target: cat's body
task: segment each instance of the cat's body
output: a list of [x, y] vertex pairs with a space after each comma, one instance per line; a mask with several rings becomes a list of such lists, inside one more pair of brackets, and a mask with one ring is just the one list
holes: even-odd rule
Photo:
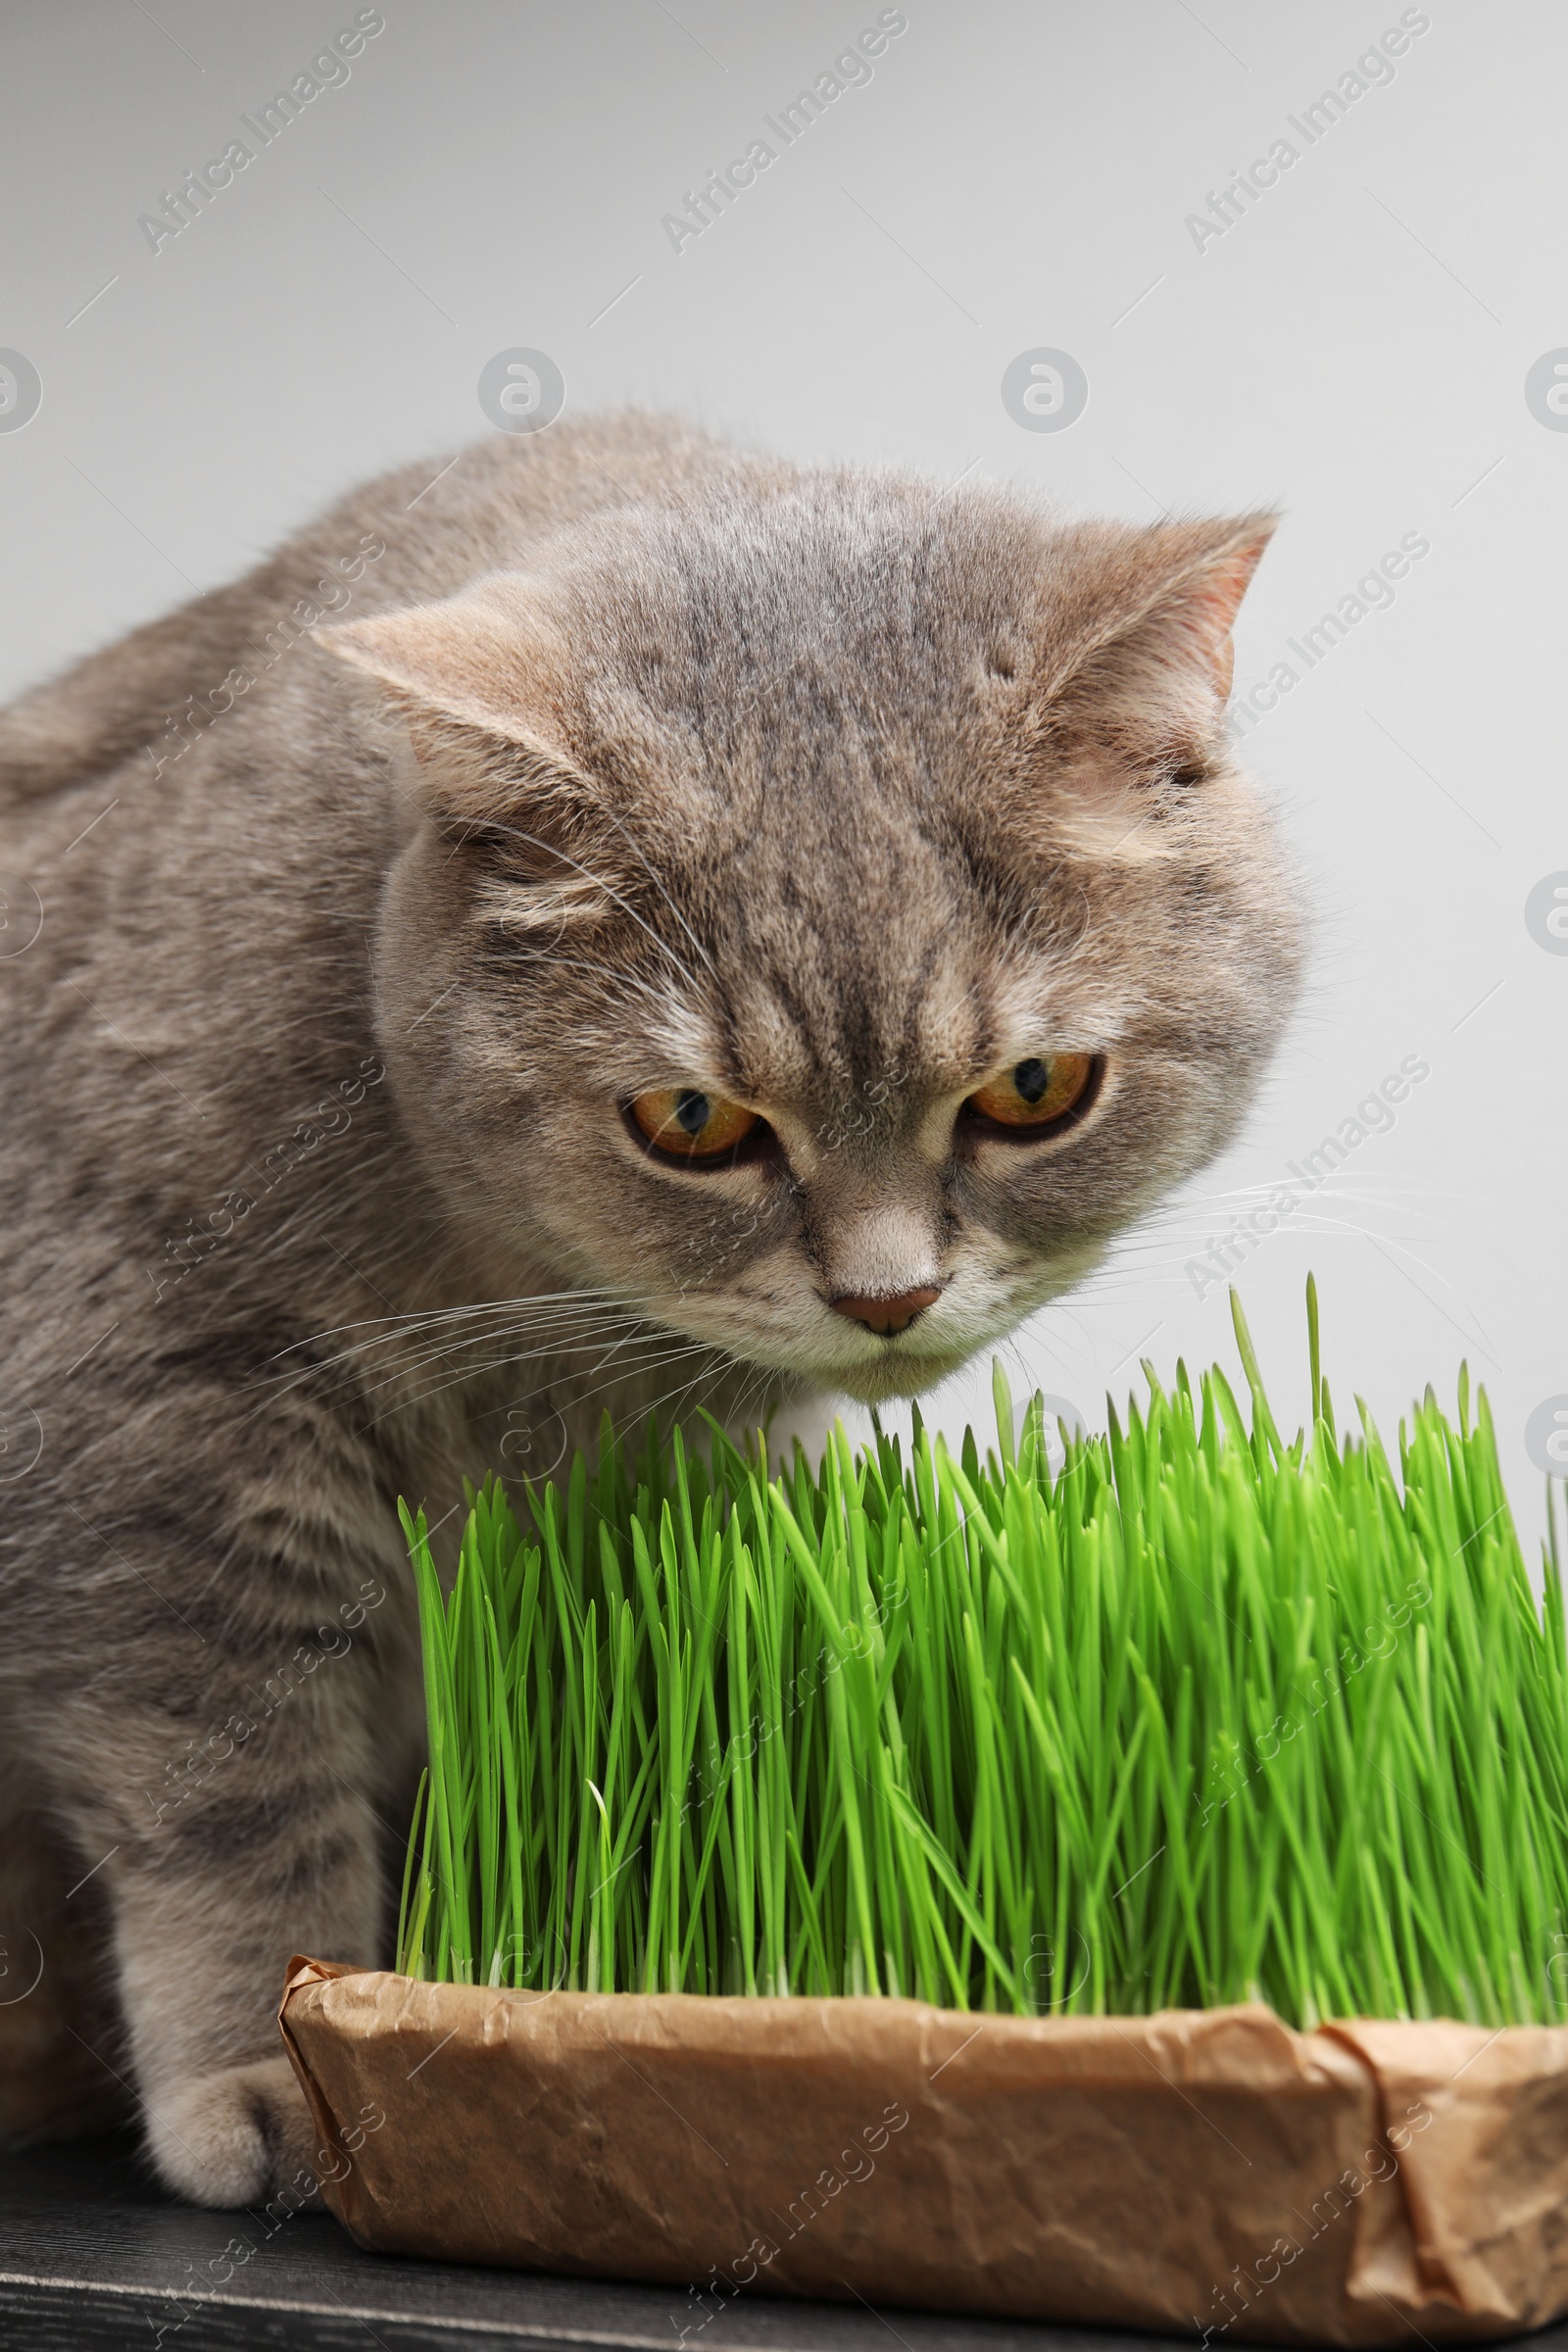
[[[1278, 1033], [1294, 981], [1297, 938], [1259, 808], [1227, 763], [1221, 731], [1228, 629], [1266, 523], [1055, 530], [1021, 503], [870, 476], [799, 473], [641, 418], [494, 442], [370, 485], [242, 581], [135, 635], [0, 714], [0, 867], [8, 877], [0, 1281], [7, 1451], [0, 1461], [0, 1784], [11, 1792], [0, 1905], [13, 1984], [40, 1938], [45, 1987], [0, 2013], [0, 2129], [90, 2112], [95, 2084], [134, 2083], [165, 2178], [211, 2202], [251, 2198], [309, 2153], [270, 2020], [290, 1949], [366, 1962], [384, 1954], [385, 1858], [401, 1833], [422, 1721], [398, 1493], [442, 1516], [486, 1466], [547, 1470], [568, 1443], [663, 1399], [750, 1417], [781, 1396], [923, 1388], [1091, 1266], [1109, 1237], [1226, 1138]], [[972, 1111], [984, 1079], [1082, 1069], [1078, 1104], [1039, 1134]], [[74, 2043], [61, 1987], [91, 1962], [125, 2021], [92, 2029], [111, 2075]], [[729, 1155], [684, 1159], [697, 1116], [734, 1101], [746, 1138]], [[640, 1105], [675, 1103], [666, 1151]]]

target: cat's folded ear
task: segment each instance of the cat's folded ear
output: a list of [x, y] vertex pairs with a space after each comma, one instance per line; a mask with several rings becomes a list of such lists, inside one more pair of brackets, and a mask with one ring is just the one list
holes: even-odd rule
[[1275, 513], [1259, 512], [1234, 518], [1174, 521], [1113, 535], [1091, 529], [1075, 545], [1069, 533], [1073, 624], [1046, 654], [1041, 681], [1052, 699], [1091, 698], [1108, 713], [1120, 709], [1203, 730], [1216, 723], [1230, 692], [1234, 662], [1232, 629], [1240, 604], [1278, 521]]
[[479, 833], [528, 808], [532, 830], [580, 835], [602, 799], [601, 789], [582, 763], [573, 742], [572, 665], [564, 641], [529, 581], [500, 573], [446, 601], [370, 616], [315, 631], [316, 641], [331, 654], [375, 678], [404, 721], [417, 761], [419, 794], [445, 830]]

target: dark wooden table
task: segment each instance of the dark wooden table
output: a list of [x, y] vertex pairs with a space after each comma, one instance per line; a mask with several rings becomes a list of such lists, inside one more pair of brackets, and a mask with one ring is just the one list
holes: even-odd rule
[[364, 2254], [328, 2217], [299, 2213], [270, 2232], [257, 2215], [199, 2211], [169, 2202], [154, 2185], [128, 2137], [0, 2155], [0, 2346], [7, 2352], [239, 2352], [239, 2347], [283, 2346], [294, 2352], [427, 2352], [527, 2345], [535, 2352], [1131, 2352], [1170, 2340], [1106, 2332], [1058, 2329], [754, 2297], [720, 2304], [666, 2287], [594, 2283]]
[[[170, 2202], [155, 2187], [129, 2137], [0, 2156], [0, 2348], [7, 2352], [229, 2352], [264, 2346], [308, 2352], [497, 2352], [523, 2344], [541, 2352], [1172, 2352], [1176, 2339], [922, 2315], [905, 2310], [742, 2298], [720, 2305], [669, 2288], [597, 2283], [364, 2254], [325, 2215], [299, 2214], [271, 2230], [255, 2214], [203, 2212]], [[1534, 2352], [1568, 2352], [1568, 2326], [1514, 2340]]]

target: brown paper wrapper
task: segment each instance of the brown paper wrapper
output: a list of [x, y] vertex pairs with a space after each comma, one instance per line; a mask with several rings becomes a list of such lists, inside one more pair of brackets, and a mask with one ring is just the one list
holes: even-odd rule
[[432, 1984], [296, 1958], [280, 2009], [281, 2033], [318, 2124], [328, 2203], [363, 2247], [565, 2274], [696, 2284], [721, 2296], [748, 2290], [1286, 2342], [1359, 2344], [1480, 2340], [1540, 2326], [1568, 2308], [1568, 2030], [1352, 2021], [1298, 2034], [1261, 2005], [1119, 2019], [975, 2017], [901, 2000], [516, 1992]]

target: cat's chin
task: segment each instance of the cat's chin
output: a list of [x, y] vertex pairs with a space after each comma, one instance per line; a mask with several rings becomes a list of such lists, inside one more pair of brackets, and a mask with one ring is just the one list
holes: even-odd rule
[[894, 1353], [890, 1350], [884, 1359], [874, 1359], [850, 1371], [840, 1368], [831, 1375], [832, 1387], [860, 1404], [874, 1405], [900, 1398], [912, 1398], [929, 1393], [961, 1369], [970, 1351], [948, 1351], [938, 1354]]

